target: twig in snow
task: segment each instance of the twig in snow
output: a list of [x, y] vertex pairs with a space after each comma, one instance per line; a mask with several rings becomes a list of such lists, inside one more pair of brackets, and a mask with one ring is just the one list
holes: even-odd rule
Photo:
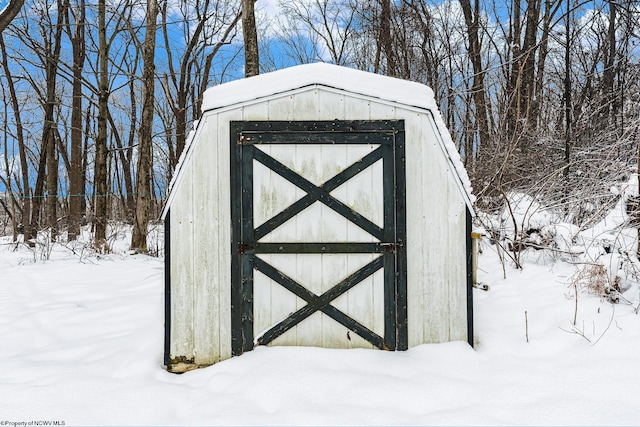
[[571, 330], [563, 329], [565, 328], [560, 327], [558, 328], [568, 333], [576, 334], [582, 337], [589, 342], [592, 342], [586, 336], [584, 333], [584, 325], [582, 331], [578, 329], [573, 325], [571, 326]]
[[591, 345], [594, 346], [595, 346], [606, 333], [609, 329], [614, 320], [615, 312], [615, 304], [612, 304], [612, 312], [611, 317], [609, 323], [605, 329], [595, 342]]

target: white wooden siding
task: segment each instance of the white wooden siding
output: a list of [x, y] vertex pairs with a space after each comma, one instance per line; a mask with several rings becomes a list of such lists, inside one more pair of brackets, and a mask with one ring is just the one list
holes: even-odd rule
[[406, 113], [405, 118], [407, 161], [406, 165], [407, 185], [407, 207], [408, 307], [409, 347], [425, 343], [435, 343], [453, 340], [466, 339], [466, 207], [452, 176], [453, 172], [443, 157], [428, 113]]
[[[217, 203], [220, 198], [218, 185], [211, 185], [215, 182], [211, 174], [210, 166], [216, 157], [213, 150], [205, 144], [199, 144], [194, 154], [192, 166], [194, 219], [198, 219], [193, 228], [193, 250], [192, 257], [194, 266], [193, 285], [194, 283], [193, 327], [195, 362], [199, 364], [211, 364], [218, 361], [220, 324], [219, 317], [219, 282], [216, 277], [217, 263], [220, 254], [220, 249], [217, 243], [219, 239], [219, 228], [217, 224]], [[209, 117], [203, 130], [202, 137], [208, 140], [211, 134], [211, 128], [216, 126], [216, 117]], [[201, 268], [212, 262], [211, 268]]]
[[193, 201], [192, 180], [189, 168], [183, 179], [179, 184], [171, 211], [171, 287], [171, 340], [170, 351], [171, 357], [182, 357], [192, 360], [194, 356], [192, 319], [194, 314], [193, 307], [193, 285], [194, 281], [193, 272], [194, 267], [191, 256], [193, 252], [192, 240], [193, 234]]
[[[439, 145], [429, 113], [383, 102], [332, 89], [316, 87], [298, 90], [254, 103], [205, 113], [191, 151], [172, 192], [171, 209], [171, 357], [193, 358], [195, 364], [206, 365], [231, 357], [231, 325], [230, 276], [231, 258], [229, 121], [234, 120], [370, 120], [405, 119], [407, 195], [408, 326], [410, 347], [425, 343], [466, 340], [466, 205], [451, 169]], [[260, 255], [264, 260], [304, 283], [317, 295], [325, 292], [347, 275], [373, 259], [375, 255], [325, 255], [297, 255], [281, 258], [277, 255]], [[322, 313], [316, 313], [274, 341], [272, 345], [302, 345], [347, 348], [372, 346], [352, 332], [347, 340], [347, 329]], [[379, 334], [384, 335], [383, 272], [379, 271], [331, 304]], [[307, 303], [256, 271], [254, 287], [254, 304], [261, 309], [255, 311], [254, 330], [256, 336]], [[376, 224], [382, 225], [381, 200], [367, 196], [365, 188], [381, 185], [381, 166], [377, 164], [346, 185], [335, 190], [333, 195], [364, 214]], [[256, 222], [264, 221], [305, 194], [288, 184], [289, 191], [274, 192], [276, 188], [287, 188], [282, 179], [262, 166], [254, 165], [255, 172], [265, 185], [256, 190]], [[349, 149], [339, 146], [328, 152], [322, 151], [314, 163], [295, 165], [296, 159], [308, 157], [283, 154], [280, 148], [263, 147], [264, 151], [297, 170], [306, 168], [311, 182], [322, 182], [346, 166]], [[319, 203], [319, 215], [331, 221], [333, 237], [323, 226], [309, 232], [316, 238], [353, 241], [372, 237]], [[302, 237], [294, 220], [293, 230], [282, 227], [262, 241], [277, 241], [293, 232]], [[333, 170], [322, 160], [326, 157], [336, 161]], [[300, 153], [308, 149], [297, 146]]]

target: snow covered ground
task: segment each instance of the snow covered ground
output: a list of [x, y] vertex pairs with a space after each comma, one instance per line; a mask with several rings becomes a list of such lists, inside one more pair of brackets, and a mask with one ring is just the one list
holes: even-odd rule
[[[632, 246], [635, 236], [632, 229], [620, 230], [620, 213], [609, 218], [609, 227], [585, 229], [568, 252], [583, 250], [579, 256], [531, 250], [522, 253], [523, 270], [506, 265], [506, 280], [495, 247], [484, 239], [479, 262], [479, 280], [490, 287], [488, 291], [475, 290], [476, 349], [461, 342], [420, 346], [405, 352], [264, 347], [205, 369], [178, 375], [167, 373], [162, 366], [163, 338], [163, 259], [126, 253], [127, 232], [114, 236], [112, 254], [97, 256], [83, 246], [39, 246], [34, 250], [12, 243], [9, 237], [0, 238], [0, 418], [4, 425], [43, 425], [40, 421], [69, 425], [544, 425], [640, 425], [640, 325], [638, 285], [622, 261], [625, 245]], [[576, 307], [574, 282], [576, 269], [588, 261], [607, 263], [607, 272], [622, 275], [625, 286], [620, 303], [615, 305], [579, 284], [576, 322], [573, 326]], [[603, 242], [614, 237], [612, 255], [602, 250]]]

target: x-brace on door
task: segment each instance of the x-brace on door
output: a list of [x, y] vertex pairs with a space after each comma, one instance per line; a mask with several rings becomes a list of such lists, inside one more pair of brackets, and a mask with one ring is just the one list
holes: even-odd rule
[[[277, 344], [279, 339], [291, 343], [334, 346], [336, 338], [328, 332], [346, 328], [347, 332], [339, 336], [350, 341], [353, 333], [374, 347], [391, 350], [407, 350], [406, 218], [404, 121], [315, 121], [309, 122], [243, 121], [231, 123], [232, 283], [231, 287], [232, 349], [234, 356], [253, 349], [255, 345]], [[287, 337], [297, 328], [296, 338]], [[306, 322], [313, 327], [301, 327]]]

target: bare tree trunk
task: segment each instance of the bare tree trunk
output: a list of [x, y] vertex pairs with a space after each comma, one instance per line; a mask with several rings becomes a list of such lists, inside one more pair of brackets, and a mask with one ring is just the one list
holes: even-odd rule
[[[230, 42], [227, 41], [233, 38], [232, 32], [242, 17], [242, 13], [240, 12], [235, 17], [226, 30], [218, 43], [217, 42], [212, 51], [206, 56], [205, 64], [203, 70], [201, 84], [198, 94], [199, 94], [197, 101], [195, 104], [196, 109], [194, 113], [194, 117], [199, 117], [201, 113], [202, 100], [204, 92], [207, 89], [212, 62], [216, 54], [217, 54], [221, 47]], [[175, 155], [179, 158], [179, 154]]]
[[32, 237], [31, 216], [31, 202], [30, 193], [29, 174], [23, 127], [21, 119], [21, 114], [11, 71], [9, 67], [4, 39], [0, 32], [0, 51], [2, 55], [2, 64], [5, 74], [15, 121], [15, 126], [16, 138], [18, 143], [23, 193], [22, 218], [22, 224], [24, 236], [25, 243]]
[[20, 11], [23, 5], [24, 0], [12, 0], [2, 11], [0, 14], [0, 33], [2, 33], [10, 24]]
[[469, 0], [460, 0], [465, 20], [469, 45], [469, 54], [474, 73], [472, 91], [474, 98], [474, 102], [476, 109], [476, 119], [479, 131], [479, 143], [480, 147], [489, 142], [489, 123], [487, 111], [487, 105], [485, 96], [484, 75], [485, 71], [482, 65], [481, 54], [481, 47], [479, 39], [479, 21], [480, 17], [478, 0], [476, 0], [474, 11]]
[[99, 68], [98, 97], [98, 114], [97, 118], [98, 128], [96, 143], [95, 163], [94, 168], [95, 226], [94, 245], [97, 250], [103, 252], [108, 250], [106, 238], [107, 212], [107, 132], [109, 87], [108, 86], [108, 48], [106, 36], [106, 0], [98, 0], [98, 29], [99, 47], [98, 56]]
[[[193, 76], [190, 70], [194, 52], [198, 44], [199, 38], [207, 23], [207, 19], [202, 17], [193, 31], [182, 54], [182, 58], [179, 71], [176, 73], [171, 62], [169, 65], [172, 82], [176, 90], [173, 98], [170, 94], [168, 84], [165, 82], [165, 90], [171, 107], [176, 119], [176, 128], [175, 133], [176, 147], [175, 151], [178, 158], [179, 158], [186, 144], [187, 126], [187, 108], [189, 93], [189, 88], [193, 86], [192, 81]], [[172, 56], [169, 50], [169, 29], [167, 13], [168, 3], [165, 1], [162, 10], [163, 33], [168, 56]], [[205, 0], [204, 4], [201, 6], [206, 14], [209, 6], [209, 1]]]
[[259, 74], [259, 57], [257, 33], [255, 20], [254, 5], [255, 0], [242, 0], [242, 23], [244, 43], [245, 53], [245, 77], [251, 77]]
[[539, 48], [537, 68], [535, 80], [534, 101], [532, 108], [532, 114], [537, 122], [541, 108], [543, 93], [546, 60], [549, 52], [549, 40], [552, 29], [551, 22], [562, 2], [557, 0], [545, 0], [545, 8], [542, 31]]
[[[85, 121], [85, 128], [83, 145], [82, 168], [82, 178], [83, 186], [87, 185], [88, 158], [89, 148], [89, 137], [91, 129], [92, 119], [94, 116], [94, 110], [90, 105], [86, 112]], [[82, 201], [82, 212], [87, 212], [87, 206], [88, 198], [83, 196]]]
[[603, 83], [605, 94], [607, 124], [611, 124], [615, 123], [615, 117], [616, 113], [615, 108], [616, 104], [615, 99], [614, 81], [616, 72], [615, 66], [616, 48], [616, 23], [617, 7], [615, 1], [609, 1], [609, 19], [607, 37], [604, 57]]
[[[172, 23], [175, 19], [167, 1], [162, 3], [159, 10], [164, 47], [166, 53], [168, 71], [160, 81], [165, 93], [168, 106], [175, 120], [171, 125], [168, 142], [169, 158], [169, 169], [173, 170], [186, 145], [189, 120], [199, 117], [201, 112], [202, 93], [207, 89], [208, 79], [213, 58], [235, 33], [237, 24], [242, 16], [242, 12], [234, 12], [234, 18], [230, 24], [224, 25], [226, 16], [226, 7], [221, 13], [218, 6], [209, 0], [192, 1], [190, 5], [197, 14], [196, 19], [197, 25], [185, 34], [184, 47], [178, 52], [172, 51]], [[215, 33], [217, 42], [213, 46], [211, 52], [203, 56], [204, 52], [210, 48], [208, 42], [203, 43], [204, 40], [210, 40]], [[220, 36], [216, 34], [226, 26], [226, 30]], [[223, 16], [217, 23], [220, 12]], [[173, 58], [180, 58], [175, 64]], [[176, 141], [173, 146], [169, 141]], [[204, 60], [204, 66], [200, 63]], [[197, 78], [201, 79], [198, 84]]]
[[31, 240], [36, 238], [38, 230], [40, 227], [40, 222], [42, 201], [44, 197], [44, 191], [46, 167], [46, 160], [47, 158], [46, 153], [48, 148], [47, 146], [48, 140], [44, 139], [41, 145], [36, 180], [32, 199], [31, 224], [31, 233], [28, 237], [25, 233], [25, 241], [28, 241], [30, 246], [34, 246], [36, 244]]
[[537, 40], [541, 0], [532, 0], [527, 3], [525, 17], [524, 37], [522, 37], [521, 4], [520, 0], [515, 0], [513, 7], [512, 26], [510, 31], [509, 44], [511, 48], [511, 65], [508, 78], [508, 105], [506, 123], [506, 132], [508, 139], [515, 143], [519, 141], [528, 123], [535, 123], [535, 118], [531, 113], [535, 96], [536, 58], [536, 52], [539, 46]]
[[57, 123], [55, 119], [55, 110], [58, 102], [56, 98], [57, 78], [62, 44], [63, 18], [67, 4], [64, 0], [58, 0], [54, 35], [52, 40], [45, 38], [45, 48], [47, 53], [45, 67], [46, 89], [46, 95], [44, 108], [43, 149], [41, 156], [45, 156], [47, 169], [46, 182], [47, 191], [46, 204], [47, 224], [51, 232], [50, 237], [53, 242], [58, 234], [57, 217], [59, 159], [56, 141], [56, 133]]
[[508, 54], [509, 55], [506, 79], [506, 91], [507, 97], [506, 102], [507, 104], [505, 112], [504, 127], [503, 131], [505, 135], [509, 135], [513, 134], [519, 116], [516, 93], [520, 80], [520, 66], [522, 25], [521, 18], [521, 0], [513, 0], [511, 4], [512, 12], [510, 20], [509, 34], [507, 38]]
[[[69, 205], [68, 228], [68, 241], [77, 239], [80, 229], [84, 194], [83, 167], [83, 140], [82, 81], [85, 58], [85, 0], [79, 0], [74, 17], [73, 35], [71, 36], [73, 61], [72, 100], [71, 123], [71, 166], [69, 176]], [[71, 32], [70, 24], [67, 13], [67, 30]]]
[[58, 184], [58, 174], [59, 158], [55, 140], [56, 136], [52, 126], [51, 126], [48, 131], [46, 146], [47, 146], [46, 155], [47, 170], [46, 185], [47, 189], [46, 206], [47, 224], [50, 230], [50, 240], [54, 242], [58, 234], [57, 218]]
[[522, 49], [523, 60], [522, 63], [522, 76], [520, 88], [519, 102], [520, 106], [520, 117], [524, 123], [530, 124], [534, 118], [530, 115], [534, 94], [535, 70], [536, 72], [535, 64], [536, 52], [538, 48], [537, 35], [538, 31], [541, 0], [530, 0], [527, 5], [526, 18], [526, 26]]
[[[122, 141], [115, 122], [110, 112], [109, 115], [109, 120], [112, 132], [113, 138], [116, 144], [117, 152], [123, 172], [124, 188], [126, 196], [124, 199], [124, 205], [127, 221], [133, 221], [134, 205], [135, 205], [133, 183], [131, 168], [131, 159], [130, 157], [133, 145], [133, 140], [130, 140], [127, 149], [123, 147]], [[132, 100], [136, 97], [134, 93], [131, 98], [133, 103], [131, 108], [132, 118], [133, 116], [132, 123], [135, 123], [135, 102]], [[130, 134], [130, 138], [133, 139], [135, 134], [132, 129]]]
[[[11, 209], [7, 209], [6, 205], [3, 202], [3, 207], [10, 217], [11, 221], [12, 237], [13, 242], [17, 242], [18, 230], [16, 219], [16, 204], [11, 177], [11, 169], [9, 163], [8, 128], [9, 124], [8, 120], [4, 120], [3, 130], [4, 148], [4, 168], [6, 172], [6, 180], [0, 176], [0, 181], [4, 183], [11, 205]], [[3, 110], [4, 117], [8, 117], [8, 104], [6, 101], [6, 92], [2, 91], [3, 97]]]
[[156, 21], [158, 13], [157, 0], [149, 0], [147, 4], [147, 17], [145, 38], [143, 48], [143, 58], [144, 62], [143, 77], [144, 90], [141, 123], [139, 138], [137, 175], [136, 186], [136, 215], [131, 244], [131, 248], [143, 252], [147, 252], [147, 231], [151, 198], [152, 140], [152, 129], [154, 113], [155, 53]]
[[567, 199], [569, 195], [569, 181], [571, 150], [572, 128], [571, 108], [572, 102], [571, 67], [571, 49], [570, 4], [570, 0], [566, 0], [567, 11], [565, 25], [565, 68], [564, 85], [565, 129], [565, 162], [563, 175], [564, 177], [564, 194]]
[[386, 63], [386, 74], [390, 76], [396, 76], [396, 66], [392, 44], [391, 31], [391, 9], [390, 0], [381, 0], [380, 30], [379, 37], [379, 41], [381, 49], [384, 54]]

